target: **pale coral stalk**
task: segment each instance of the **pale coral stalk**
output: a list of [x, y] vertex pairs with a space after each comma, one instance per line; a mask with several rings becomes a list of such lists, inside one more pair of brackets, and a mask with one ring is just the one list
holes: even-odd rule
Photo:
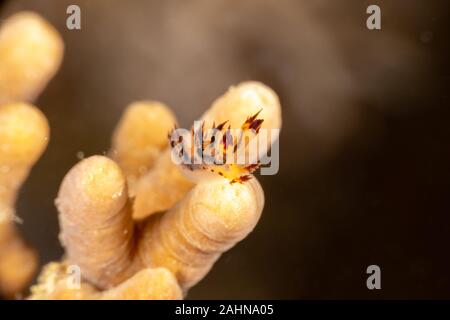
[[194, 187], [180, 203], [163, 215], [149, 218], [142, 231], [142, 236], [138, 245], [139, 255], [145, 265], [165, 267], [174, 273], [183, 289], [186, 290], [193, 286], [205, 276], [222, 253], [228, 250], [248, 235], [256, 225], [260, 217], [264, 203], [264, 195], [261, 187], [255, 178], [244, 184], [231, 184], [223, 178], [218, 178], [210, 181], [200, 183]]
[[0, 293], [7, 297], [13, 297], [24, 289], [32, 277], [37, 266], [37, 255], [19, 236], [15, 225], [16, 217], [14, 207], [18, 191], [33, 166], [47, 145], [49, 132], [48, 124], [43, 114], [34, 107], [22, 102], [34, 100], [55, 74], [61, 63], [63, 52], [63, 42], [56, 30], [47, 22], [37, 14], [29, 12], [20, 12], [3, 21], [0, 27]]
[[162, 268], [152, 269], [144, 269], [134, 275], [129, 279], [116, 287], [109, 290], [103, 291], [98, 290], [92, 285], [85, 281], [78, 282], [71, 273], [69, 266], [65, 263], [50, 263], [45, 268], [39, 278], [39, 284], [32, 287], [29, 299], [34, 300], [178, 300], [182, 298], [182, 293], [172, 273], [167, 270]]
[[30, 105], [22, 103], [13, 103], [0, 106], [0, 293], [11, 297], [16, 293], [20, 292], [31, 279], [37, 264], [37, 258], [35, 252], [27, 246], [18, 234], [15, 225], [15, 211], [14, 207], [18, 191], [20, 187], [30, 172], [31, 168], [40, 156], [48, 143], [49, 127], [45, 117], [38, 109]]
[[161, 103], [149, 101], [142, 101], [133, 103], [127, 107], [113, 135], [111, 151], [111, 156], [119, 164], [127, 178], [130, 197], [135, 195], [135, 186], [138, 180], [152, 168], [161, 153], [161, 151], [167, 147], [167, 134], [173, 127], [176, 123], [175, 117], [168, 107]]
[[63, 181], [56, 201], [57, 207], [60, 213], [59, 217], [61, 229], [60, 239], [66, 250], [69, 263], [77, 264], [83, 272], [83, 277], [93, 284], [103, 289], [111, 287], [118, 284], [129, 277], [129, 269], [132, 261], [133, 237], [133, 223], [129, 209], [125, 177], [115, 162], [105, 157], [95, 156], [86, 159], [77, 164], [66, 176]]
[[6, 19], [1, 26], [0, 31], [0, 105], [9, 102], [27, 101], [28, 102], [33, 101], [44, 88], [58, 70], [62, 60], [64, 48], [63, 42], [57, 31], [46, 21], [37, 14], [30, 12], [20, 12]]

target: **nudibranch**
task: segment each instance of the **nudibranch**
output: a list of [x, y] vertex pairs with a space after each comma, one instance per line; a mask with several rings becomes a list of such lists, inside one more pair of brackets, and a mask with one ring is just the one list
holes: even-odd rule
[[172, 150], [172, 160], [179, 164], [183, 172], [190, 178], [197, 181], [209, 178], [212, 176], [220, 176], [230, 181], [231, 184], [236, 183], [242, 183], [251, 179], [251, 174], [260, 167], [260, 163], [257, 138], [264, 120], [257, 117], [262, 110], [246, 119], [239, 129], [235, 129], [228, 125], [228, 120], [217, 125], [213, 123], [211, 128], [205, 129], [205, 121], [196, 121], [190, 130], [181, 129], [176, 126], [169, 132], [168, 136]]

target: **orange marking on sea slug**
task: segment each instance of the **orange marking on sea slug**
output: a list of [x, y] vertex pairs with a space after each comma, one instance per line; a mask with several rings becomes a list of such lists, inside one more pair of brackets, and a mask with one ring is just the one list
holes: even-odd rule
[[[178, 156], [185, 157], [187, 161], [184, 162], [180, 165], [192, 171], [209, 171], [227, 179], [232, 183], [243, 183], [251, 179], [251, 173], [260, 168], [260, 163], [246, 164], [227, 163], [227, 157], [234, 159], [239, 148], [247, 147], [247, 141], [243, 147], [242, 144], [244, 134], [249, 131], [256, 135], [258, 134], [264, 120], [257, 118], [262, 109], [255, 114], [247, 118], [241, 127], [239, 137], [232, 137], [230, 124], [225, 130], [225, 126], [229, 121], [224, 121], [216, 126], [214, 121], [211, 129], [219, 131], [223, 138], [216, 142], [216, 136], [212, 135], [209, 139], [205, 131], [205, 122], [203, 121], [199, 131], [194, 132], [194, 126], [191, 127], [190, 132], [191, 138], [194, 142], [190, 147], [191, 151], [197, 154], [189, 154], [182, 146]], [[213, 159], [213, 164], [195, 163], [194, 160], [196, 155], [202, 159], [204, 151], [211, 147], [210, 153]], [[183, 138], [181, 135], [175, 140], [170, 139], [177, 128], [176, 124], [168, 135], [172, 149], [183, 143]], [[223, 159], [219, 159], [220, 154], [216, 154], [215, 144], [217, 144]], [[194, 145], [199, 142], [198, 146]]]

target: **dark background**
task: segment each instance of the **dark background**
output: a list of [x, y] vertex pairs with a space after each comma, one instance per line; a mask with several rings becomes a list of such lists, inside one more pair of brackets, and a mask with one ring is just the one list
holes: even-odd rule
[[[212, 1], [118, 1], [15, 0], [2, 3], [0, 20], [19, 10], [35, 10], [55, 25], [64, 38], [66, 50], [62, 68], [36, 103], [48, 117], [52, 132], [49, 147], [21, 191], [18, 212], [25, 222], [21, 227], [27, 239], [40, 250], [42, 263], [59, 259], [63, 252], [58, 241], [57, 214], [53, 202], [63, 176], [78, 160], [76, 155], [80, 150], [87, 156], [108, 151], [112, 131], [126, 105], [137, 99], [155, 99], [167, 103], [176, 113], [182, 125], [187, 126], [230, 86], [244, 80], [259, 80], [269, 85], [279, 94], [283, 108], [280, 172], [276, 175], [260, 177], [266, 194], [266, 206], [260, 223], [248, 238], [222, 257], [207, 277], [189, 293], [189, 299], [334, 298], [450, 298], [450, 182], [449, 35], [447, 31], [450, 22], [447, 2], [419, 0], [369, 1], [222, 0]], [[82, 12], [82, 31], [70, 31], [65, 28], [66, 9], [69, 4], [79, 4]], [[369, 31], [366, 27], [366, 7], [371, 4], [380, 5], [382, 12], [382, 31]], [[370, 291], [366, 288], [366, 267], [372, 264], [380, 265], [382, 274], [382, 290]]]

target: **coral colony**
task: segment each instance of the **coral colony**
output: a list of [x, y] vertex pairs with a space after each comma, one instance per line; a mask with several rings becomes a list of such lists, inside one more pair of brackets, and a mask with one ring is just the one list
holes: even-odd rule
[[[130, 103], [113, 133], [109, 154], [81, 157], [63, 178], [55, 203], [59, 213], [60, 237], [65, 253], [61, 260], [47, 264], [40, 273], [37, 283], [31, 287], [29, 299], [182, 299], [192, 287], [204, 278], [223, 253], [245, 238], [255, 227], [261, 216], [264, 205], [264, 195], [261, 185], [251, 174], [260, 164], [260, 156], [276, 143], [281, 125], [281, 107], [276, 93], [264, 84], [257, 82], [244, 82], [232, 87], [214, 102], [201, 117], [200, 130], [172, 130], [171, 145], [167, 141], [167, 135], [177, 121], [169, 107], [157, 101], [141, 101]], [[3, 22], [0, 29], [0, 294], [7, 298], [17, 298], [28, 288], [37, 268], [37, 253], [22, 240], [15, 226], [15, 202], [20, 188], [35, 163], [46, 148], [51, 135], [45, 114], [30, 104], [41, 92], [60, 67], [64, 49], [62, 38], [52, 26], [37, 14], [24, 12], [16, 14]], [[184, 160], [192, 163], [175, 163], [172, 158], [174, 153]], [[265, 130], [276, 132], [268, 139], [260, 139]], [[201, 151], [201, 159], [197, 159], [199, 154], [186, 152], [196, 146]], [[200, 142], [190, 139], [199, 134]], [[211, 127], [211, 133], [202, 129]]]

